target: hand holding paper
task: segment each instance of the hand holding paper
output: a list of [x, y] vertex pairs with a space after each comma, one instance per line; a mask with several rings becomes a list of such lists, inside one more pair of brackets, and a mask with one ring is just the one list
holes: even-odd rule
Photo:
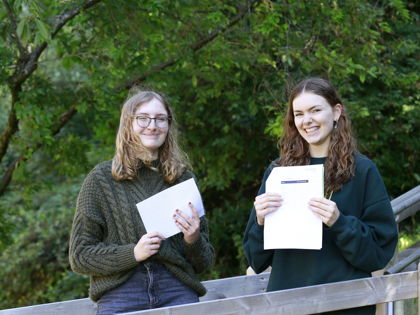
[[256, 211], [257, 221], [259, 225], [264, 225], [265, 217], [266, 216], [274, 211], [278, 210], [282, 203], [283, 199], [281, 195], [277, 193], [269, 192], [267, 192], [261, 195], [260, 195], [255, 198], [254, 206]]
[[197, 210], [199, 218], [204, 214], [204, 206], [197, 186], [192, 178], [183, 182], [173, 186], [138, 203], [137, 208], [148, 233], [157, 231], [167, 238], [176, 234], [181, 231], [174, 221], [173, 215], [178, 208], [180, 210], [186, 215], [191, 218], [193, 216], [191, 208], [187, 205], [191, 202]]
[[200, 231], [200, 219], [197, 211], [193, 205], [189, 202], [189, 207], [191, 208], [192, 216], [190, 217], [178, 209], [176, 210], [176, 214], [173, 215], [176, 224], [180, 230], [184, 235], [184, 239], [187, 243], [192, 244], [198, 239]]

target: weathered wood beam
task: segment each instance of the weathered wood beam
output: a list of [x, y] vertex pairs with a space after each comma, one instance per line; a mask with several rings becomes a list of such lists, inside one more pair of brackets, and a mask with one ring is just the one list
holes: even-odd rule
[[273, 292], [263, 293], [211, 301], [136, 312], [126, 313], [132, 315], [156, 314], [165, 315], [206, 314], [241, 314], [245, 315], [256, 314], [272, 315], [279, 314], [309, 314], [357, 307], [387, 302], [414, 298], [418, 297], [418, 271], [403, 273], [385, 276], [326, 284]]
[[[196, 314], [247, 314], [292, 314], [315, 313], [375, 304], [399, 300], [418, 298], [420, 285], [419, 278], [419, 271], [410, 272], [320, 285], [314, 286], [264, 293], [268, 274], [236, 277], [209, 281], [202, 283], [208, 288], [208, 294], [202, 298], [200, 303], [189, 304], [130, 313], [132, 315], [139, 314], [162, 314], [173, 315]], [[75, 300], [24, 307], [0, 311], [0, 315], [24, 315], [43, 314], [50, 315], [54, 314], [69, 315], [77, 314], [84, 315], [95, 315], [95, 304], [88, 299]], [[215, 292], [226, 297], [213, 300]]]
[[408, 217], [412, 216], [420, 210], [420, 184], [412, 189], [398, 197], [392, 200], [391, 203], [396, 219], [398, 223], [402, 221]]

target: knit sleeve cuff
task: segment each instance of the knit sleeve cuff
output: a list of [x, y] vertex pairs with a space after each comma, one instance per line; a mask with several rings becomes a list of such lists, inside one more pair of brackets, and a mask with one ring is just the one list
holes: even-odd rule
[[119, 246], [116, 250], [115, 255], [116, 253], [116, 261], [119, 265], [125, 269], [128, 269], [136, 267], [138, 263], [135, 258], [134, 251], [135, 244], [126, 244], [128, 245]]
[[193, 243], [188, 243], [184, 240], [183, 239], [184, 245], [184, 246], [187, 252], [200, 252], [201, 248], [206, 245], [206, 243], [202, 235], [200, 234], [199, 238]]

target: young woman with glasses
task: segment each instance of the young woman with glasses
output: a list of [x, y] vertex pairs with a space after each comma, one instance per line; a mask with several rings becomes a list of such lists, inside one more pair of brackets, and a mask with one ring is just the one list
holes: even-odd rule
[[[290, 93], [287, 112], [284, 119], [283, 136], [279, 142], [280, 157], [271, 163], [266, 171], [246, 228], [243, 244], [249, 264], [258, 274], [268, 267], [272, 267], [267, 290], [272, 291], [361, 278], [370, 277], [372, 272], [384, 268], [393, 255], [398, 241], [397, 227], [387, 192], [379, 172], [374, 163], [365, 156], [357, 152], [350, 126], [350, 121], [344, 106], [335, 89], [328, 81], [320, 78], [310, 78], [300, 82]], [[324, 179], [325, 197], [311, 199], [307, 209], [323, 221], [322, 250], [287, 249], [264, 250], [264, 241], [263, 236], [265, 216], [274, 211], [282, 211], [283, 195], [265, 191], [265, 182], [275, 166], [294, 166], [324, 163], [325, 175]], [[340, 311], [336, 314], [376, 314], [374, 305], [360, 308]]]
[[92, 300], [98, 303], [97, 315], [113, 314], [187, 303], [198, 302], [198, 297], [205, 294], [206, 290], [197, 278], [196, 274], [207, 270], [213, 262], [214, 251], [209, 241], [207, 221], [204, 216], [200, 217], [192, 204], [189, 205], [193, 214], [191, 217], [181, 212], [174, 216], [174, 222], [182, 232], [166, 239], [158, 232], [147, 233], [136, 207], [137, 203], [178, 183], [194, 177], [185, 154], [178, 146], [175, 119], [171, 108], [165, 98], [156, 91], [136, 91], [131, 93], [122, 108], [118, 133], [116, 139], [116, 151], [112, 161], [104, 162], [96, 166], [86, 178], [79, 194], [71, 235], [69, 256], [72, 269], [76, 272], [90, 276], [90, 287], [89, 294]]

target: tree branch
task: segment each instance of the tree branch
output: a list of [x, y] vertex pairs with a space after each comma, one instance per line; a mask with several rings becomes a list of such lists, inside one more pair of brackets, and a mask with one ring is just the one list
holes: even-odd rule
[[[195, 52], [199, 50], [208, 44], [212, 41], [217, 37], [225, 32], [236, 24], [254, 7], [261, 1], [259, 0], [249, 0], [247, 5], [240, 9], [239, 13], [232, 19], [229, 23], [215, 31], [206, 37], [199, 40], [191, 45], [189, 49]], [[134, 77], [119, 86], [118, 89], [129, 89], [134, 85], [139, 83], [145, 80], [149, 76], [157, 72], [162, 70], [175, 64], [182, 58], [183, 52], [179, 55], [181, 56], [173, 57], [162, 63], [152, 66], [151, 69], [140, 75]]]
[[3, 0], [3, 3], [5, 7], [11, 24], [12, 32], [11, 36], [16, 42], [19, 52], [20, 56], [22, 57], [26, 55], [27, 54], [26, 50], [22, 44], [19, 37], [17, 33], [17, 26], [16, 17], [10, 5], [7, 0]]
[[[39, 149], [42, 145], [42, 143], [38, 143], [32, 146], [28, 146], [21, 152], [19, 156], [12, 161], [7, 168], [3, 176], [0, 181], [0, 196], [3, 195], [11, 181], [13, 173], [18, 167], [19, 163], [23, 162], [27, 160], [26, 153], [30, 150], [35, 151]], [[72, 117], [76, 114], [77, 110], [74, 103], [67, 111], [63, 113], [57, 121], [55, 125], [51, 129], [51, 135], [56, 136], [60, 131]]]
[[[15, 104], [17, 103], [23, 84], [30, 75], [36, 70], [39, 58], [44, 50], [48, 46], [48, 42], [43, 42], [34, 49], [32, 53], [28, 54], [21, 44], [16, 33], [16, 38], [20, 55], [17, 61], [17, 65], [15, 71], [7, 80], [12, 96], [12, 101], [7, 124], [0, 137], [0, 162], [5, 156], [11, 140], [13, 136], [18, 130], [18, 120], [16, 115]], [[50, 38], [54, 38], [58, 32], [62, 29], [65, 24], [79, 14], [83, 10], [90, 8], [103, 0], [87, 0], [86, 2], [70, 10], [63, 12], [56, 17], [53, 29]], [[10, 182], [12, 174], [20, 161], [24, 160], [25, 152], [24, 152], [10, 164], [0, 183], [0, 195], [4, 192]], [[55, 128], [51, 129], [53, 136], [58, 132], [76, 112], [75, 107], [72, 107], [66, 114], [60, 118]], [[13, 30], [16, 32], [16, 19], [11, 8], [6, 0], [2, 0], [8, 12], [9, 18], [11, 21]]]
[[18, 102], [20, 90], [20, 86], [11, 90], [12, 97], [12, 101], [11, 108], [9, 112], [8, 120], [4, 130], [3, 131], [0, 138], [0, 162], [5, 155], [10, 141], [13, 135], [17, 132], [18, 128], [18, 120], [16, 115], [15, 104]]
[[[9, 82], [15, 85], [21, 84], [36, 70], [39, 58], [42, 53], [49, 44], [45, 41], [35, 47], [32, 53], [29, 54], [28, 59], [24, 64], [23, 67], [17, 67], [17, 71], [9, 78]], [[52, 32], [51, 33], [51, 38], [54, 38], [57, 34], [63, 27], [65, 24], [79, 14], [83, 10], [87, 9], [102, 1], [103, 0], [88, 0], [83, 4], [76, 7], [60, 14], [56, 17]]]

